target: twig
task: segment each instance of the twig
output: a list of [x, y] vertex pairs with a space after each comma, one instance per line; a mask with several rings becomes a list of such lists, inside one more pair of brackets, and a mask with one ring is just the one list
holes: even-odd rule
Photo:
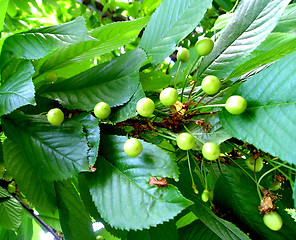
[[21, 201], [17, 195], [14, 195], [14, 196], [21, 204], [32, 216], [45, 230], [49, 232], [53, 235], [54, 239], [58, 240], [62, 240], [61, 239], [56, 233], [55, 230], [46, 224], [41, 218], [34, 214], [34, 211], [24, 203]]

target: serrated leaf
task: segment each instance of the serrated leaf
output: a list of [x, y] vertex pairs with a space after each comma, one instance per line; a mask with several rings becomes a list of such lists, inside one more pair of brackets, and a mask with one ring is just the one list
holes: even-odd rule
[[0, 0], [0, 7], [1, 5], [0, 12], [0, 32], [2, 31], [3, 27], [4, 20], [5, 18], [7, 8], [9, 1], [7, 0]]
[[170, 83], [172, 79], [172, 77], [171, 76], [159, 71], [152, 71], [148, 73], [142, 72], [140, 74], [140, 81], [144, 92], [145, 91], [151, 91], [163, 88], [168, 86]]
[[170, 155], [156, 146], [144, 142], [140, 140], [143, 146], [143, 152], [137, 157], [131, 158], [126, 155], [122, 149], [127, 137], [119, 136], [104, 136], [101, 140], [100, 153], [100, 157], [97, 162], [97, 171], [93, 173], [87, 174], [89, 188], [95, 204], [103, 218], [112, 226], [117, 228], [129, 230], [132, 229], [136, 230], [151, 227], [169, 220], [178, 214], [178, 213], [191, 204], [191, 202], [184, 198], [175, 187], [170, 185], [162, 188], [148, 184], [150, 177], [165, 177], [177, 179], [179, 174], [177, 166], [174, 160]]
[[202, 78], [207, 75], [214, 75], [221, 79], [227, 77], [235, 68], [237, 64], [243, 60], [243, 58], [250, 54], [267, 37], [276, 25], [283, 11], [290, 1], [291, 0], [242, 0], [234, 13], [234, 14], [232, 19], [223, 31], [217, 42], [215, 44], [213, 51], [207, 56], [203, 60], [199, 68], [198, 77]]
[[0, 198], [4, 198], [8, 197], [10, 198], [5, 201], [0, 203], [0, 217], [1, 215], [0, 222], [0, 226], [5, 229], [16, 230], [17, 230], [21, 223], [22, 215], [22, 209], [23, 211], [21, 204], [4, 189], [0, 186]]
[[19, 145], [9, 139], [5, 139], [3, 147], [4, 147], [4, 152], [5, 166], [9, 173], [13, 176], [16, 181], [21, 192], [25, 195], [27, 199], [37, 207], [53, 210], [56, 206], [56, 200], [53, 183], [45, 180], [41, 177], [43, 177], [40, 173], [32, 163], [28, 157], [20, 147]]
[[128, 101], [135, 92], [139, 82], [139, 74], [138, 72], [139, 68], [146, 59], [145, 53], [141, 49], [137, 49], [121, 56], [110, 62], [94, 67], [71, 78], [49, 85], [45, 85], [38, 90], [41, 95], [53, 99], [57, 100], [65, 107], [71, 109], [93, 110], [94, 106], [101, 101], [107, 102], [112, 107], [121, 105]]
[[78, 193], [71, 182], [69, 181], [57, 182], [56, 181], [55, 185], [57, 196], [57, 200], [61, 224], [65, 239], [78, 240], [86, 239], [89, 240], [96, 240], [92, 227], [92, 222]]
[[52, 54], [43, 64], [40, 69], [40, 73], [53, 69], [61, 68], [71, 64], [79, 62], [99, 56], [117, 49], [122, 46], [132, 41], [136, 38], [143, 27], [148, 23], [149, 17], [145, 17], [137, 20], [125, 22], [118, 22], [102, 26], [91, 31], [90, 35], [98, 41], [89, 41], [80, 43], [63, 48]]
[[164, 0], [159, 6], [151, 18], [140, 42], [138, 46], [147, 52], [149, 57], [152, 57], [152, 63], [155, 64], [161, 62], [173, 52], [176, 44], [188, 35], [197, 25], [203, 17], [205, 12], [210, 6], [212, 0]]
[[286, 8], [280, 19], [280, 20], [277, 26], [275, 27], [274, 32], [295, 32], [296, 28], [296, 3], [292, 4], [289, 4]]
[[242, 75], [258, 67], [263, 65], [277, 60], [291, 53], [296, 50], [296, 35], [291, 33], [271, 33], [264, 42], [262, 42], [260, 46], [248, 56], [240, 66], [232, 72], [229, 78], [237, 77]]
[[218, 180], [215, 187], [215, 205], [218, 207], [223, 207], [225, 211], [229, 211], [234, 220], [237, 224], [245, 226], [246, 230], [252, 232], [250, 238], [255, 239], [259, 238], [266, 239], [273, 239], [277, 240], [286, 239], [295, 239], [296, 235], [295, 231], [296, 229], [296, 223], [286, 213], [284, 209], [292, 207], [293, 203], [291, 200], [290, 194], [284, 193], [290, 190], [287, 189], [279, 193], [279, 196], [283, 196], [276, 203], [277, 208], [276, 210], [282, 217], [284, 225], [280, 231], [272, 231], [265, 226], [263, 222], [263, 215], [259, 213], [258, 207], [260, 204], [260, 200], [257, 193], [256, 184], [246, 175], [240, 169], [229, 166], [223, 170], [223, 173]]
[[233, 136], [244, 141], [246, 141], [254, 145], [259, 149], [279, 157], [283, 160], [295, 164], [296, 153], [292, 150], [296, 144], [296, 139], [294, 133], [296, 130], [296, 125], [293, 120], [296, 118], [296, 94], [294, 90], [296, 88], [296, 84], [293, 73], [296, 71], [296, 66], [294, 63], [296, 56], [296, 51], [278, 61], [268, 68], [255, 75], [246, 82], [241, 85], [235, 94], [241, 95], [247, 100], [248, 104], [247, 110], [242, 115], [232, 115], [224, 111], [219, 114], [224, 128]]
[[3, 45], [2, 52], [9, 52], [13, 53], [14, 57], [18, 58], [29, 59], [39, 59], [45, 56], [59, 47], [66, 46], [70, 44], [75, 44], [84, 41], [89, 40], [93, 40], [88, 34], [88, 32], [85, 26], [85, 22], [83, 17], [79, 17], [71, 22], [53, 26], [30, 30], [30, 31], [15, 34], [11, 36], [6, 39]]
[[34, 96], [35, 94], [34, 86], [32, 80], [32, 76], [34, 72], [34, 69], [32, 65], [29, 61], [21, 61], [17, 66], [12, 74], [6, 79], [4, 83], [1, 84], [0, 89], [0, 116], [9, 113], [18, 108], [25, 105], [31, 104], [31, 105], [35, 104]]
[[46, 116], [32, 115], [26, 115], [23, 113], [18, 111], [9, 115], [2, 119], [2, 125], [6, 135], [10, 139], [18, 144], [26, 158], [29, 159], [31, 165], [35, 171], [39, 172], [39, 175], [46, 180], [58, 180], [68, 178], [82, 171], [88, 171], [89, 167], [87, 157], [88, 146], [86, 138], [82, 130], [82, 126], [78, 122], [71, 120], [64, 121], [60, 126], [54, 126], [48, 123]]
[[86, 137], [88, 144], [89, 149], [88, 154], [88, 158], [89, 164], [93, 166], [95, 164], [98, 154], [99, 145], [100, 137], [100, 132], [99, 123], [98, 119], [94, 117], [89, 113], [81, 113], [73, 118], [74, 120], [80, 122], [83, 127]]
[[114, 109], [112, 110], [112, 114], [110, 118], [111, 121], [116, 123], [124, 121], [137, 115], [136, 109], [136, 105], [137, 103], [140, 99], [145, 97], [145, 95], [140, 84], [139, 84], [137, 89], [136, 91], [128, 102], [122, 106]]
[[221, 238], [212, 231], [205, 225], [200, 221], [195, 221], [189, 225], [179, 229], [179, 235], [180, 239], [185, 240], [190, 240], [194, 239], [203, 240], [221, 240]]

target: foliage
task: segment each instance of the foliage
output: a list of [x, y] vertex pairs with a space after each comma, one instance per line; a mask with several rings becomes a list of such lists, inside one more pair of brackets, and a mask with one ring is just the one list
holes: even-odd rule
[[[105, 240], [210, 239], [295, 239], [296, 182], [295, 178], [296, 164], [294, 151], [296, 124], [295, 63], [296, 53], [295, 42], [296, 2], [287, 0], [163, 0], [121, 1], [111, 0], [67, 1], [39, 0], [0, 0], [0, 171], [0, 240], [40, 239], [39, 231], [50, 232], [55, 239], [78, 240], [92, 240], [101, 235]], [[225, 102], [233, 95], [242, 96], [247, 102], [247, 109], [241, 114], [232, 114], [225, 110]], [[276, 210], [283, 220], [283, 227], [278, 231], [273, 231], [264, 225], [263, 215]], [[146, 97], [155, 103], [154, 113], [144, 118], [137, 113], [137, 102]], [[209, 75], [216, 75], [218, 93], [210, 96], [201, 89], [202, 79]], [[214, 41], [214, 48], [207, 56], [198, 56], [194, 44], [205, 37]], [[143, 151], [135, 157], [130, 157], [124, 151], [124, 143], [131, 137], [138, 139]], [[174, 105], [164, 106], [159, 98], [161, 90], [168, 87], [178, 91], [178, 101], [171, 95]], [[61, 109], [65, 117], [61, 124], [54, 126], [47, 121], [46, 113], [53, 108]], [[93, 108], [101, 101], [111, 106], [111, 115], [106, 119], [97, 119]], [[217, 152], [210, 162], [202, 155], [202, 147], [211, 141]], [[249, 158], [263, 160], [263, 169], [257, 172], [250, 170], [246, 163]], [[189, 60], [185, 62], [176, 61], [177, 52], [181, 47], [189, 50]], [[192, 140], [183, 143], [181, 150], [176, 141], [182, 132]], [[53, 83], [45, 79], [48, 74], [58, 77]], [[99, 221], [104, 227], [99, 230], [92, 229]], [[9, 193], [9, 184], [16, 187], [16, 193]], [[205, 199], [200, 198], [205, 189], [210, 195]], [[274, 185], [281, 187], [275, 191]]]

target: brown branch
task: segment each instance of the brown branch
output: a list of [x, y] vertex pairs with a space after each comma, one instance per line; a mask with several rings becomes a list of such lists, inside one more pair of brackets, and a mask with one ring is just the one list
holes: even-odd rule
[[91, 0], [76, 0], [76, 1], [85, 5], [91, 9], [99, 13], [102, 17], [106, 17], [110, 19], [115, 22], [120, 21], [127, 21], [128, 19], [128, 18], [122, 15], [117, 16], [113, 16], [113, 12], [112, 14], [108, 9], [105, 13], [102, 12], [104, 7], [101, 3], [100, 1], [96, 0], [94, 1], [96, 6], [96, 7], [93, 6], [91, 2]]

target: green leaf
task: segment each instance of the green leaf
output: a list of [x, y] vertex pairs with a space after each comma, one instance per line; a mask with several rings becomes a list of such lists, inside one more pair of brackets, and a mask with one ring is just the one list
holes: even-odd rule
[[88, 147], [86, 138], [82, 130], [82, 126], [78, 122], [71, 120], [66, 120], [59, 126], [54, 126], [49, 124], [45, 116], [31, 115], [26, 115], [21, 112], [15, 112], [2, 119], [2, 125], [6, 135], [10, 139], [18, 144], [26, 158], [29, 159], [30, 163], [34, 170], [39, 172], [40, 176], [46, 180], [59, 180], [71, 177], [76, 174], [82, 171], [88, 171], [89, 167], [87, 156]]
[[11, 52], [16, 58], [31, 59], [39, 59], [45, 56], [49, 53], [60, 47], [66, 46], [70, 44], [75, 44], [84, 41], [93, 39], [88, 34], [88, 32], [85, 26], [85, 20], [81, 17], [79, 17], [71, 22], [62, 24], [55, 26], [46, 27], [32, 30], [25, 32], [15, 34], [11, 36], [6, 39], [3, 45], [2, 52]]
[[55, 185], [57, 196], [57, 200], [60, 218], [61, 224], [65, 239], [78, 240], [84, 239], [91, 240], [95, 240], [95, 236], [92, 227], [92, 222], [78, 193], [71, 182], [69, 181], [57, 182], [56, 181]]
[[233, 136], [254, 145], [259, 149], [279, 157], [283, 160], [295, 164], [296, 152], [292, 150], [296, 143], [296, 139], [294, 133], [296, 130], [296, 123], [292, 120], [296, 118], [296, 94], [294, 90], [296, 88], [296, 84], [293, 73], [296, 71], [296, 66], [294, 62], [296, 55], [296, 51], [273, 64], [273, 65], [257, 74], [241, 85], [235, 94], [243, 96], [247, 100], [248, 104], [247, 110], [242, 115], [232, 115], [225, 111], [220, 112], [220, 117], [224, 128]]
[[100, 136], [100, 132], [99, 123], [98, 119], [94, 117], [89, 113], [81, 113], [73, 118], [74, 120], [80, 122], [83, 127], [86, 137], [88, 144], [89, 149], [88, 154], [88, 158], [89, 164], [93, 166], [95, 164], [98, 154]]
[[[244, 227], [246, 230], [251, 232], [251, 238], [256, 239], [260, 238], [265, 239], [273, 239], [277, 240], [286, 239], [296, 239], [296, 224], [285, 211], [285, 208], [293, 208], [293, 202], [290, 194], [284, 192], [291, 192], [289, 189], [279, 192], [280, 199], [276, 201], [276, 210], [282, 217], [284, 225], [280, 231], [272, 231], [265, 226], [263, 222], [263, 215], [259, 213], [258, 207], [260, 204], [260, 200], [257, 193], [256, 184], [246, 175], [240, 169], [230, 166], [229, 166], [223, 170], [223, 173], [218, 180], [215, 187], [215, 205], [219, 208], [223, 208], [226, 212], [228, 211], [236, 224]], [[242, 192], [242, 186], [244, 187]]]
[[11, 74], [0, 87], [0, 116], [9, 113], [18, 108], [25, 105], [31, 104], [31, 105], [35, 104], [34, 96], [35, 92], [34, 87], [32, 80], [32, 76], [34, 71], [32, 64], [28, 61], [21, 61], [17, 66]]
[[56, 200], [53, 183], [47, 181], [42, 178], [43, 177], [40, 173], [39, 169], [41, 169], [41, 167], [36, 168], [32, 162], [30, 162], [30, 158], [19, 145], [12, 141], [8, 139], [6, 139], [3, 146], [4, 150], [5, 166], [9, 173], [13, 176], [16, 181], [21, 192], [25, 195], [27, 199], [37, 207], [48, 209], [52, 210], [56, 208]]
[[220, 240], [221, 238], [212, 231], [205, 225], [200, 221], [194, 221], [194, 222], [187, 226], [180, 229], [179, 228], [179, 233], [180, 239], [185, 240], [190, 240], [194, 239], [203, 240]]
[[16, 240], [17, 235], [16, 235], [15, 231], [11, 230], [2, 229], [0, 226], [0, 239], [11, 240]]
[[117, 228], [129, 230], [131, 229], [138, 230], [151, 227], [169, 220], [192, 203], [184, 198], [174, 186], [170, 185], [162, 188], [148, 184], [150, 177], [154, 176], [159, 178], [165, 177], [178, 179], [179, 174], [177, 166], [174, 160], [170, 155], [156, 146], [144, 142], [140, 140], [143, 146], [143, 152], [137, 157], [131, 158], [126, 155], [122, 149], [127, 137], [115, 136], [105, 136], [101, 139], [100, 156], [97, 162], [97, 172], [87, 174], [89, 188], [95, 204], [103, 218], [112, 226]]
[[42, 219], [45, 223], [53, 228], [58, 231], [62, 231], [60, 223], [58, 208], [57, 210], [56, 208], [54, 212], [49, 210], [45, 210], [38, 208], [37, 210], [39, 214], [38, 216]]
[[170, 222], [162, 224], [156, 227], [153, 227], [148, 230], [138, 231], [129, 231], [128, 234], [127, 239], [130, 240], [178, 240], [178, 233], [176, 229], [176, 226], [174, 221], [170, 221]]
[[291, 33], [295, 32], [296, 28], [296, 3], [295, 3], [287, 6], [282, 16], [281, 17], [279, 22], [277, 26], [275, 27], [274, 32], [291, 32]]
[[145, 95], [140, 84], [139, 84], [137, 89], [133, 96], [131, 98], [127, 103], [120, 107], [116, 108], [112, 110], [112, 114], [110, 118], [111, 121], [116, 123], [124, 121], [137, 115], [136, 109], [136, 105], [139, 100], [144, 97], [145, 97]]
[[177, 221], [176, 224], [177, 229], [182, 228], [190, 224], [196, 220], [199, 219], [191, 212], [189, 212]]
[[163, 88], [168, 86], [170, 83], [172, 79], [172, 77], [162, 72], [158, 71], [152, 71], [148, 73], [144, 72], [141, 72], [140, 75], [140, 81], [144, 92], [145, 91], [151, 91]]
[[146, 25], [149, 20], [149, 17], [145, 17], [137, 20], [125, 22], [118, 22], [102, 26], [91, 31], [90, 34], [93, 37], [97, 39], [97, 41], [90, 41], [84, 42], [69, 46], [65, 48], [62, 48], [52, 54], [43, 64], [40, 69], [40, 73], [43, 73], [49, 70], [60, 68], [67, 66], [67, 65], [79, 62], [99, 56], [117, 49], [120, 47], [125, 45], [134, 40], [138, 35], [142, 28]]
[[4, 198], [8, 197], [10, 198], [5, 201], [0, 203], [0, 217], [1, 215], [0, 222], [0, 226], [5, 229], [16, 230], [17, 230], [21, 223], [22, 215], [22, 208], [21, 204], [4, 189], [0, 186], [0, 198]]
[[262, 65], [272, 62], [281, 58], [291, 53], [296, 50], [296, 35], [291, 33], [271, 33], [264, 42], [262, 42], [260, 46], [247, 57], [239, 67], [232, 72], [229, 78], [236, 77], [240, 76]]
[[27, 240], [32, 239], [33, 233], [33, 229], [32, 218], [26, 213], [23, 214], [22, 222], [19, 229], [18, 228], [18, 232], [16, 240]]
[[221, 79], [226, 77], [234, 70], [236, 65], [252, 52], [267, 37], [276, 25], [282, 13], [289, 2], [289, 0], [263, 0], [259, 1], [255, 0], [242, 0], [240, 3], [231, 20], [224, 30], [216, 43], [212, 52], [204, 58], [199, 68], [198, 75], [201, 78], [207, 75], [214, 75]]
[[155, 64], [161, 62], [173, 52], [176, 44], [188, 35], [197, 25], [203, 17], [205, 12], [209, 8], [212, 1], [210, 0], [164, 0], [159, 6], [151, 18], [140, 42], [139, 47], [144, 49], [152, 59], [152, 63]]
[[93, 110], [94, 106], [101, 101], [107, 102], [112, 107], [121, 105], [128, 101], [135, 92], [139, 82], [139, 76], [138, 69], [146, 59], [145, 53], [141, 49], [137, 49], [121, 56], [110, 62], [94, 67], [71, 78], [52, 84], [45, 85], [39, 89], [40, 95], [57, 100], [65, 107], [71, 109]]
[[9, 1], [10, 0], [0, 0], [0, 7], [1, 5], [0, 12], [0, 32], [2, 31], [3, 27], [3, 25], [7, 9], [7, 8]]

